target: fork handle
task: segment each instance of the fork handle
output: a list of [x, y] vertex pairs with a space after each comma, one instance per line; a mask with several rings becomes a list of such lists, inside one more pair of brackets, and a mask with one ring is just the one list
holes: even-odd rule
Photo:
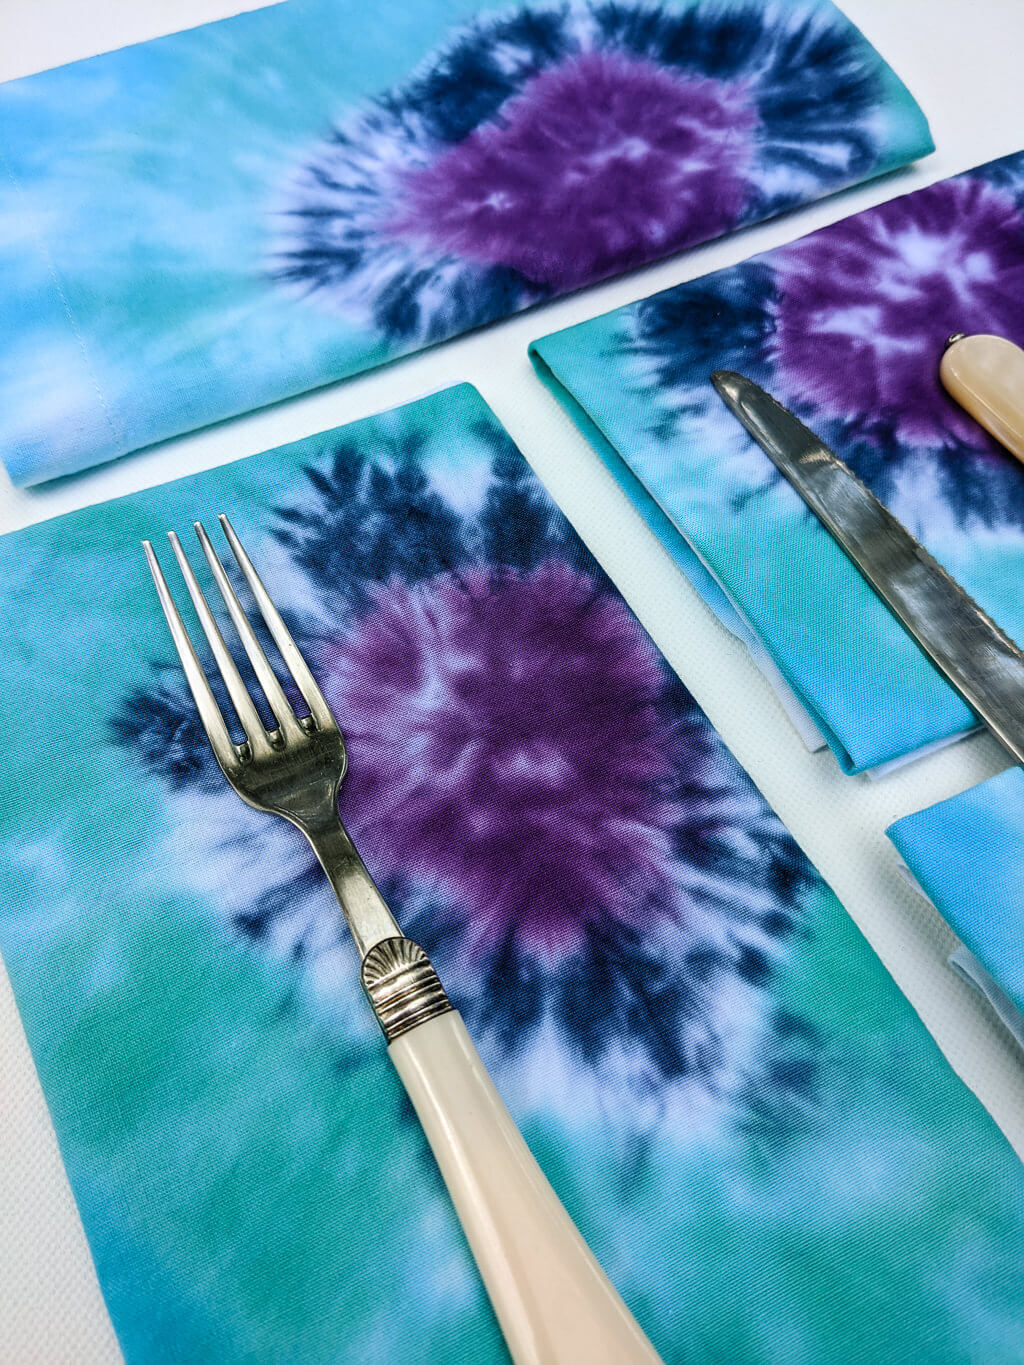
[[458, 1013], [450, 1008], [392, 1040], [388, 1050], [423, 1127], [459, 1217], [516, 1365], [660, 1365], [660, 1358], [599, 1265], [539, 1167], [496, 1090]]

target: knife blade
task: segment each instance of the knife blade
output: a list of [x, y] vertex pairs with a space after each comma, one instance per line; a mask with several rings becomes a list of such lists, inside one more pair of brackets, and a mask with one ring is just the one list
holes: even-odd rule
[[849, 557], [860, 572], [936, 666], [1017, 763], [1024, 764], [1024, 653], [885, 507], [847, 465], [788, 409], [750, 379], [731, 371], [716, 371], [711, 379], [719, 395]]

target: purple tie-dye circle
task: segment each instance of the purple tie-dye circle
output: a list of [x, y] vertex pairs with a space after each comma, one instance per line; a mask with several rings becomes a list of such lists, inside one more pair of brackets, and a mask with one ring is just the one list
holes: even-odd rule
[[593, 926], [626, 922], [643, 927], [679, 898], [672, 891], [672, 813], [663, 794], [682, 761], [670, 722], [658, 708], [665, 681], [657, 653], [621, 601], [599, 589], [593, 578], [552, 559], [527, 574], [475, 570], [411, 586], [393, 581], [379, 592], [377, 604], [327, 658], [323, 682], [333, 709], [343, 717], [352, 761], [342, 796], [343, 815], [376, 875], [415, 878], [467, 917], [468, 943], [484, 951], [512, 935], [524, 948], [545, 954], [576, 949]]
[[397, 237], [410, 238], [474, 263], [512, 267], [531, 281], [559, 291], [574, 288], [726, 231], [738, 222], [746, 201], [757, 115], [747, 88], [700, 76], [675, 74], [650, 61], [615, 54], [587, 53], [538, 75], [503, 110], [499, 120], [482, 125], [428, 167], [410, 173], [403, 184], [402, 207], [388, 230]]
[[954, 441], [987, 448], [985, 433], [944, 393], [937, 375], [944, 342], [952, 332], [994, 332], [1024, 344], [1024, 222], [1014, 197], [976, 178], [946, 181], [856, 216], [801, 241], [780, 255], [774, 352], [789, 399], [813, 401], [821, 412], [832, 413], [865, 429], [889, 431], [910, 442], [942, 446]]

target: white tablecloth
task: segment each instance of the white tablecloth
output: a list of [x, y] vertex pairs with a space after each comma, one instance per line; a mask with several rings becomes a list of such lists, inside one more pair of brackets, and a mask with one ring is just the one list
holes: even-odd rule
[[[729, 744], [859, 924], [958, 1070], [1024, 1156], [1024, 1059], [991, 1011], [946, 964], [953, 936], [904, 880], [883, 831], [890, 820], [962, 790], [1006, 766], [993, 740], [979, 736], [878, 781], [843, 778], [829, 754], [808, 754], [770, 690], [740, 645], [719, 626], [667, 558], [572, 424], [533, 375], [525, 354], [528, 340], [748, 256], [875, 203], [1024, 146], [1024, 88], [1019, 77], [1024, 28], [1023, 0], [974, 0], [968, 12], [960, 0], [839, 0], [904, 80], [928, 114], [939, 151], [916, 168], [395, 364], [383, 370], [127, 459], [46, 490], [15, 491], [0, 471], [0, 532], [243, 456], [401, 403], [464, 379], [476, 384]], [[5, 1365], [88, 1365], [120, 1359], [9, 988], [0, 974], [0, 1361]], [[0, 79], [21, 75], [253, 7], [215, 0], [0, 0]]]

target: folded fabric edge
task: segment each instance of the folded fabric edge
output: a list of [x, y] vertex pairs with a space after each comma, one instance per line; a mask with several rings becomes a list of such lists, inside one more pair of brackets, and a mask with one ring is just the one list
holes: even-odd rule
[[[149, 432], [139, 442], [125, 435], [106, 442], [98, 440], [90, 444], [87, 437], [93, 425], [86, 410], [76, 419], [82, 423], [83, 437], [75, 458], [66, 460], [60, 467], [41, 465], [38, 458], [32, 455], [32, 446], [26, 443], [0, 451], [0, 459], [16, 487], [45, 488], [60, 481], [131, 456], [144, 453], [177, 439], [198, 434], [239, 418], [264, 412], [293, 399], [331, 386], [353, 376], [349, 371], [312, 386], [301, 385], [252, 406], [211, 411], [196, 422], [169, 425]], [[95, 386], [104, 415], [110, 410], [99, 389]], [[382, 408], [366, 415], [372, 416], [392, 409]], [[73, 334], [79, 335], [69, 314]]]
[[[665, 549], [719, 621], [746, 647], [753, 661], [768, 682], [805, 746], [814, 753], [828, 746], [846, 775], [875, 770], [859, 764], [823, 716], [817, 713], [782, 666], [769, 653], [728, 592], [671, 517], [635, 475], [610, 436], [559, 376], [556, 363], [542, 349], [550, 337], [542, 337], [529, 344], [528, 353], [536, 374], [562, 406], [592, 446], [627, 497], [655, 533]], [[914, 759], [916, 754], [891, 761], [893, 766]], [[881, 771], [892, 765], [888, 763], [875, 766]]]
[[541, 349], [544, 338], [529, 344], [528, 353], [537, 376], [554, 395], [598, 454], [616, 482], [653, 531], [672, 559], [721, 623], [746, 647], [756, 665], [771, 686], [806, 747], [813, 753], [831, 746], [842, 761], [851, 761], [834, 734], [827, 736], [823, 726], [768, 653], [736, 604], [691, 543], [632, 471], [604, 430], [561, 381]]
[[949, 966], [983, 994], [1018, 1044], [1024, 1048], [1024, 861], [1019, 832], [1024, 828], [1024, 769], [1012, 768], [958, 795], [896, 821], [885, 831], [900, 856], [902, 870], [909, 883], [938, 911], [962, 943], [949, 958]]
[[1024, 1048], [1024, 1015], [978, 960], [965, 946], [961, 945], [948, 959], [950, 967], [988, 1000], [1004, 1025], [1020, 1047]]
[[887, 174], [934, 154], [936, 146], [927, 116], [918, 101], [894, 68], [870, 39], [846, 16], [851, 25], [878, 54], [883, 68], [882, 79], [888, 88], [886, 101], [883, 106], [890, 112], [893, 126], [888, 149], [888, 155], [881, 163], [877, 175]]
[[[961, 944], [947, 958], [948, 966], [969, 985], [987, 1000], [1018, 1045], [1024, 1048], [1024, 1016], [974, 954], [965, 945]], [[907, 865], [901, 861], [900, 870], [908, 884], [938, 911]]]
[[[40, 302], [41, 312], [65, 320], [55, 331], [65, 333], [67, 366], [76, 370], [64, 423], [81, 434], [54, 468], [52, 434], [34, 432], [31, 427], [11, 439], [0, 457], [16, 486], [31, 487], [68, 477], [170, 440], [272, 405], [377, 367], [378, 361], [339, 370], [323, 381], [283, 388], [254, 404], [213, 406], [180, 423], [163, 421], [136, 432], [116, 398], [109, 400], [81, 327], [77, 322], [51, 251], [41, 233], [34, 229], [33, 250], [44, 264], [52, 287], [50, 299]], [[877, 46], [837, 6], [831, 6], [841, 22], [874, 56], [879, 81], [877, 157], [869, 167], [781, 211], [786, 216], [818, 198], [827, 198], [905, 167], [934, 151], [935, 145], [924, 110]], [[275, 4], [188, 25], [63, 64], [71, 68], [107, 60], [118, 52], [169, 45], [208, 30], [245, 25], [255, 27], [274, 22]], [[32, 74], [17, 78], [13, 84], [34, 79]], [[11, 168], [7, 168], [16, 189], [18, 184]]]

